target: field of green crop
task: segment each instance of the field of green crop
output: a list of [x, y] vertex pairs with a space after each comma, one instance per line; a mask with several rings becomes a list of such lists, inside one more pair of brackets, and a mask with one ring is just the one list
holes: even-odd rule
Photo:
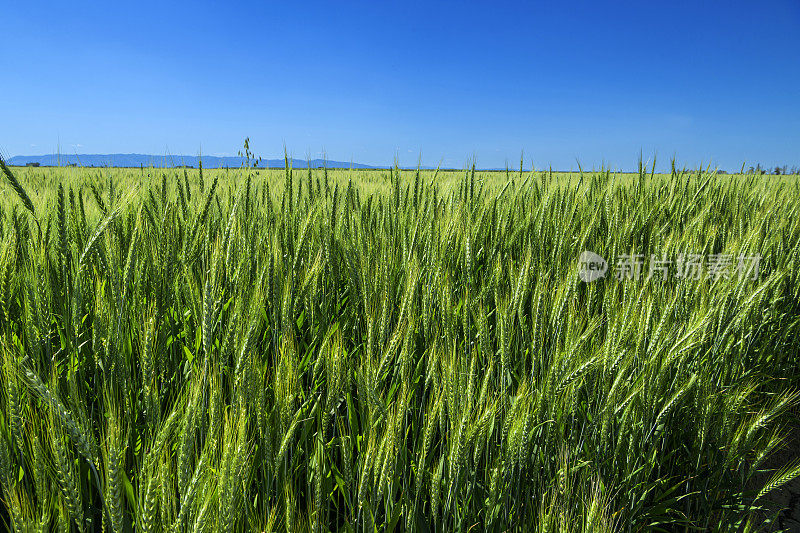
[[[751, 531], [778, 526], [771, 500], [800, 473], [798, 458], [776, 463], [774, 455], [797, 427], [800, 357], [800, 178], [684, 172], [622, 175], [598, 172], [561, 176], [543, 172], [287, 171], [3, 168], [0, 235], [0, 520], [14, 531], [586, 531]], [[608, 260], [609, 273], [590, 284], [579, 279], [579, 255], [588, 249]], [[640, 279], [616, 279], [619, 257], [643, 255]], [[701, 276], [680, 276], [679, 259], [689, 253], [706, 259]], [[653, 255], [673, 261], [659, 275], [649, 276]], [[758, 258], [758, 270], [740, 272], [742, 258]], [[724, 272], [708, 266], [720, 256], [732, 260]]]

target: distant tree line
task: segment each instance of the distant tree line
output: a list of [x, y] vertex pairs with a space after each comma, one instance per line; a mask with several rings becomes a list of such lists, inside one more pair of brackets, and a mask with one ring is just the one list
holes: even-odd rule
[[789, 169], [788, 165], [776, 166], [773, 168], [763, 168], [760, 163], [747, 168], [748, 173], [783, 175], [795, 175], [800, 174], [800, 166], [793, 166]]

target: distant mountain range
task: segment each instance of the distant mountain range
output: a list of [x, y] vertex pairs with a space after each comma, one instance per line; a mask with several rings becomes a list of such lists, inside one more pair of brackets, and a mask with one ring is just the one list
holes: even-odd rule
[[[158, 168], [187, 166], [197, 168], [201, 159], [204, 168], [239, 168], [245, 161], [243, 157], [191, 156], [186, 155], [162, 156], [144, 154], [49, 154], [29, 156], [14, 156], [7, 160], [7, 164], [15, 166], [24, 166], [30, 163], [37, 163], [41, 166], [66, 166], [72, 164], [84, 167], [153, 167]], [[314, 159], [310, 161], [312, 168], [326, 166], [330, 168], [346, 168], [363, 169], [382, 168], [360, 163], [353, 163], [338, 161], [327, 161], [320, 159]], [[258, 168], [284, 168], [284, 159], [278, 159], [260, 160]], [[308, 161], [304, 159], [290, 159], [293, 168], [307, 168]]]
[[[61, 166], [76, 165], [80, 167], [94, 167], [171, 168], [184, 166], [198, 168], [201, 159], [204, 168], [238, 168], [245, 163], [245, 158], [237, 157], [173, 155], [168, 156], [144, 154], [47, 154], [45, 155], [18, 155], [7, 159], [6, 163], [12, 166], [24, 166], [38, 163], [39, 166]], [[361, 163], [314, 159], [310, 160], [295, 158], [289, 158], [293, 168], [306, 169], [309, 162], [313, 168], [325, 167], [329, 168], [360, 169], [387, 169], [394, 165], [369, 165]], [[258, 168], [284, 168], [284, 158], [278, 159], [262, 159], [258, 164]], [[506, 168], [494, 167], [496, 168], [478, 168], [479, 171], [502, 171]], [[464, 170], [464, 168], [442, 167], [442, 170]], [[417, 166], [400, 166], [401, 169], [414, 170]], [[425, 170], [432, 170], [437, 167], [421, 166]], [[571, 172], [554, 170], [554, 172]]]

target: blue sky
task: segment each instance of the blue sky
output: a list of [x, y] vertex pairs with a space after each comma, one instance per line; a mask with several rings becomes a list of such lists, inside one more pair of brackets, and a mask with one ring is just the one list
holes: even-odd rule
[[59, 144], [63, 153], [236, 154], [247, 135], [255, 152], [263, 157], [279, 156], [285, 144], [294, 157], [319, 156], [324, 149], [329, 159], [378, 164], [415, 164], [421, 152], [423, 164], [462, 167], [475, 156], [480, 167], [518, 166], [522, 149], [527, 165], [561, 169], [598, 167], [604, 162], [615, 168], [633, 169], [640, 151], [666, 165], [673, 155], [682, 167], [708, 163], [733, 170], [747, 163], [800, 165], [800, 0], [770, 0], [758, 2], [302, 2], [137, 2], [103, 3], [102, 9], [89, 2], [7, 2], [3, 9], [3, 27], [0, 33], [0, 150], [8, 156], [53, 153]]

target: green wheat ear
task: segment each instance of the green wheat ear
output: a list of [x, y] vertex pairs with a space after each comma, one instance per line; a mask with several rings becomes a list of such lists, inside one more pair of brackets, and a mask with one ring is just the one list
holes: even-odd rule
[[[5, 162], [2, 156], [0, 156], [0, 168], [2, 168], [3, 173], [10, 184], [24, 205], [33, 215], [36, 219], [36, 215], [34, 207], [30, 198], [26, 192]], [[38, 225], [38, 218], [37, 223]]]
[[754, 501], [758, 501], [769, 493], [783, 486], [800, 476], [800, 460], [795, 460], [794, 463], [788, 464], [776, 472], [770, 480], [761, 490]]

